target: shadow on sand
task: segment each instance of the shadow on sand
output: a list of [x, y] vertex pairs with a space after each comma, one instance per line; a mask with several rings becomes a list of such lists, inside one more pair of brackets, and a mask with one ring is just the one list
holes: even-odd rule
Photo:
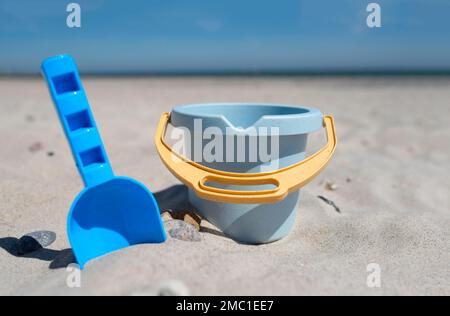
[[53, 270], [54, 269], [60, 269], [65, 268], [69, 265], [76, 262], [72, 249], [57, 250], [53, 250], [44, 248], [39, 249], [33, 252], [23, 255], [19, 254], [18, 247], [19, 239], [12, 237], [7, 237], [3, 238], [0, 238], [0, 247], [13, 256], [20, 258], [27, 258], [45, 261], [50, 262], [49, 268]]
[[[161, 191], [154, 194], [156, 200], [159, 206], [161, 213], [165, 211], [172, 211], [183, 212], [190, 211], [194, 213], [198, 214], [198, 212], [195, 208], [189, 201], [189, 193], [188, 188], [184, 185], [176, 185]], [[228, 238], [221, 231], [207, 227], [201, 226], [200, 232], [207, 233], [221, 237]]]
[[[19, 239], [12, 237], [6, 237], [4, 238], [0, 238], [0, 247], [13, 256], [20, 258], [26, 258], [50, 262], [49, 269], [60, 269], [65, 268], [69, 265], [76, 262], [72, 249], [56, 250], [42, 248], [30, 253], [23, 255], [19, 253], [18, 248]], [[188, 188], [183, 185], [176, 185], [156, 193], [154, 195], [158, 203], [161, 212], [166, 211], [177, 211], [182, 212], [189, 211], [197, 213], [196, 209], [193, 207], [189, 201], [189, 197]], [[215, 229], [202, 226], [200, 232], [215, 235], [221, 237], [228, 238], [220, 231]]]

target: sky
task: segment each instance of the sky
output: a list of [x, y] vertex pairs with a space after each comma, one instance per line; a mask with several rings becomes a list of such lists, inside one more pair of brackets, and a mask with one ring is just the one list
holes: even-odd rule
[[[368, 3], [376, 1], [346, 0], [135, 0], [131, 1], [115, 0], [0, 0], [0, 74], [38, 74], [41, 61], [47, 57], [63, 53], [72, 55], [77, 61], [80, 71], [87, 73], [104, 74], [163, 73], [305, 72], [414, 71], [450, 71], [450, 0], [376, 0], [381, 7], [382, 28], [369, 28], [366, 23]], [[69, 28], [66, 24], [66, 6], [73, 1], [81, 6], [81, 28]]]

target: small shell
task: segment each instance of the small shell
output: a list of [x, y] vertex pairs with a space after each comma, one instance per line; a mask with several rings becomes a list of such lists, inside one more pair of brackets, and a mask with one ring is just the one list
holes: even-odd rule
[[184, 222], [185, 222], [191, 225], [197, 229], [197, 231], [200, 231], [201, 223], [201, 218], [194, 213], [190, 212], [189, 212], [185, 214], [183, 218]]
[[325, 185], [325, 188], [330, 191], [336, 191], [338, 189], [338, 185], [335, 182], [331, 181], [327, 181]]

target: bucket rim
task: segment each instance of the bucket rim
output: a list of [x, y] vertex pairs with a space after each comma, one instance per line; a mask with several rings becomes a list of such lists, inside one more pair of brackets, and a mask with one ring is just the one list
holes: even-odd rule
[[[250, 128], [267, 127], [279, 127], [281, 135], [293, 135], [310, 133], [318, 130], [323, 127], [323, 115], [321, 111], [315, 108], [298, 105], [294, 105], [271, 103], [263, 103], [247, 102], [243, 103], [235, 102], [223, 102], [219, 103], [205, 103], [177, 105], [172, 112], [172, 116], [175, 122], [174, 126], [184, 126], [186, 120], [205, 119], [211, 120], [210, 125], [217, 124], [221, 125], [217, 127], [227, 128], [227, 127], [235, 129], [238, 132], [244, 132]], [[209, 113], [200, 110], [204, 108], [219, 107], [254, 107], [265, 108], [269, 110], [280, 109], [285, 109], [287, 113], [260, 115], [257, 120], [243, 127], [239, 127], [230, 120], [225, 114], [213, 113]], [[197, 112], [189, 111], [193, 109], [200, 109]]]

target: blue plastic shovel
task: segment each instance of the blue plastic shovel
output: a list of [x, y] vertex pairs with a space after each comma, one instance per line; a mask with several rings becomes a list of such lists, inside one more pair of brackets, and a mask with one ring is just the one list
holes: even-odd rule
[[166, 241], [166, 236], [160, 215], [158, 206], [151, 192], [142, 184], [132, 179], [123, 177], [115, 177], [104, 148], [75, 64], [72, 58], [66, 55], [62, 55], [46, 59], [42, 65], [42, 69], [77, 165], [86, 187], [76, 199], [71, 208], [68, 219], [68, 237], [81, 270], [89, 260], [132, 245], [146, 243], [160, 243]]

